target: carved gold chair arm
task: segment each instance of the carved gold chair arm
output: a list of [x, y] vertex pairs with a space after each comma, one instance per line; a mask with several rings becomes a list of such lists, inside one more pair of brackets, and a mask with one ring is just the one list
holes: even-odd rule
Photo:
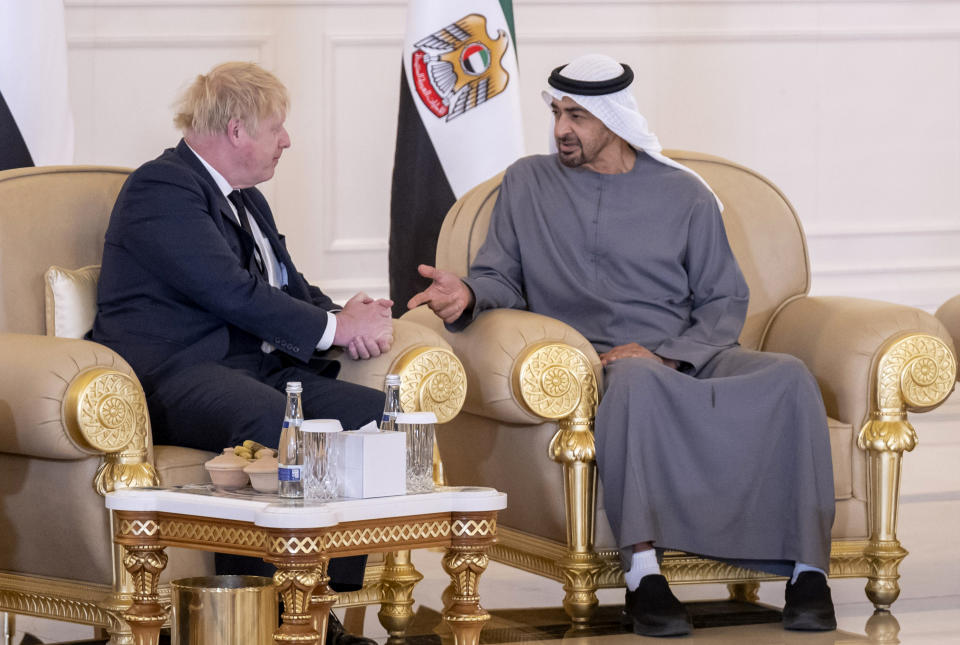
[[104, 457], [94, 479], [94, 488], [101, 496], [118, 489], [157, 486], [159, 482], [155, 469], [148, 459], [148, 449], [151, 441], [149, 419], [144, 393], [135, 378], [108, 368], [92, 368], [79, 375], [68, 387], [64, 408], [65, 425], [75, 440], [103, 453]]
[[103, 459], [93, 485], [100, 494], [123, 487], [156, 485], [157, 481], [153, 467], [149, 462], [150, 435], [149, 418], [141, 386], [127, 364], [110, 349], [92, 342], [33, 335], [0, 334], [0, 355], [4, 364], [0, 374], [0, 398], [10, 404], [9, 415], [0, 422], [0, 451], [27, 456], [51, 459], [76, 460], [102, 455]]
[[537, 405], [527, 405], [516, 385], [516, 371], [532, 348], [546, 342], [567, 346], [580, 352], [589, 371], [593, 371], [595, 379], [603, 377], [599, 359], [589, 342], [573, 328], [555, 319], [525, 311], [501, 309], [484, 312], [462, 332], [447, 332], [440, 320], [423, 306], [404, 315], [404, 320], [414, 320], [430, 327], [448, 342], [463, 363], [470, 386], [464, 406], [465, 410], [476, 415], [516, 424], [535, 424], [547, 419], [558, 419], [552, 413], [542, 414]]
[[[772, 320], [763, 342], [763, 350], [786, 353], [800, 358], [817, 378], [829, 416], [856, 427], [875, 410], [878, 378], [889, 380], [889, 376], [882, 376], [876, 369], [877, 362], [887, 349], [906, 335], [919, 335], [943, 346], [947, 352], [953, 353], [953, 344], [947, 329], [933, 316], [913, 307], [864, 299], [841, 297], [801, 297], [784, 306]], [[910, 410], [919, 411], [930, 406], [924, 404]]]
[[401, 375], [401, 405], [406, 412], [431, 411], [436, 414], [439, 423], [444, 423], [455, 417], [463, 406], [467, 390], [467, 377], [463, 365], [444, 340], [435, 331], [417, 323], [401, 319], [394, 321], [394, 342], [389, 351], [376, 358], [365, 360], [353, 360], [342, 351], [337, 350], [331, 354], [341, 362], [340, 377], [348, 381], [377, 389], [383, 389], [386, 375], [391, 373]]
[[877, 361], [875, 375], [872, 381], [870, 414], [859, 435], [858, 446], [864, 450], [901, 452], [913, 450], [917, 443], [916, 432], [907, 419], [907, 411], [922, 412], [940, 405], [954, 389], [957, 373], [957, 362], [951, 346], [942, 338], [920, 333], [907, 333], [886, 343]]

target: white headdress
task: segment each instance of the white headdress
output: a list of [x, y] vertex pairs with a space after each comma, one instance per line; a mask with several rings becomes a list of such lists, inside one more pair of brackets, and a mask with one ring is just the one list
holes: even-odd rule
[[[661, 163], [691, 173], [710, 189], [709, 184], [694, 171], [662, 154], [662, 147], [656, 135], [650, 131], [647, 121], [640, 112], [633, 94], [629, 91], [634, 75], [629, 66], [620, 64], [608, 56], [589, 53], [553, 70], [548, 81], [550, 87], [541, 94], [548, 106], [554, 99], [560, 101], [566, 95], [600, 120], [606, 127], [633, 147], [644, 152]], [[551, 138], [551, 151], [556, 152], [556, 142]], [[721, 212], [724, 205], [714, 193]]]

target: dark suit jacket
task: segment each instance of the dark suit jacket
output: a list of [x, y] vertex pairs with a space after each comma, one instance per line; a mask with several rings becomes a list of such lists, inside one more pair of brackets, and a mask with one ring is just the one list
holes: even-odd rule
[[120, 192], [108, 225], [98, 288], [98, 311], [91, 338], [114, 349], [130, 363], [149, 394], [156, 380], [199, 362], [221, 360], [232, 352], [257, 351], [263, 339], [302, 363], [310, 360], [327, 324], [327, 312], [338, 307], [317, 288], [309, 285], [295, 267], [263, 195], [255, 188], [243, 189], [244, 203], [269, 241], [280, 264], [284, 280], [282, 288], [273, 288], [257, 274], [253, 258], [254, 238], [240, 227], [227, 201], [196, 155], [182, 142], [132, 173]]

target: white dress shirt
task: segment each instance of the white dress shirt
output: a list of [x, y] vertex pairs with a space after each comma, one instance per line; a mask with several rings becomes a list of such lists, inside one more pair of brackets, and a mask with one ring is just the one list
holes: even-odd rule
[[[265, 236], [255, 220], [248, 212], [247, 217], [256, 244], [264, 261], [269, 284], [275, 288], [281, 287], [286, 280], [286, 270], [280, 264], [269, 241]], [[201, 156], [187, 144], [188, 148], [194, 153], [215, 181], [218, 187], [225, 197], [235, 190], [223, 176]], [[324, 333], [315, 348], [319, 351], [324, 351], [332, 346], [337, 324], [336, 316], [332, 312], [327, 312], [327, 323]], [[275, 347], [264, 340], [261, 348], [266, 354], [274, 351]], [[228, 199], [226, 199], [238, 225], [240, 221], [235, 205]]]

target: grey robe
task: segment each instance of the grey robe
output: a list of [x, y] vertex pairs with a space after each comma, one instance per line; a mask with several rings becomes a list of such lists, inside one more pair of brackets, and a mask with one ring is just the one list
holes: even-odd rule
[[597, 457], [607, 515], [627, 566], [632, 545], [651, 540], [656, 546], [719, 558], [786, 576], [796, 560], [824, 569], [828, 567], [834, 496], [828, 428], [818, 385], [802, 363], [791, 356], [741, 349], [737, 343], [748, 305], [748, 290], [729, 245], [714, 196], [691, 174], [660, 164], [641, 151], [631, 172], [615, 176], [564, 167], [554, 155], [526, 157], [507, 169], [486, 240], [465, 280], [476, 296], [476, 305], [451, 327], [462, 328], [483, 311], [494, 308], [524, 308], [562, 320], [580, 331], [601, 352], [635, 341], [662, 357], [680, 362], [676, 371], [647, 359], [622, 359], [606, 367], [604, 392], [596, 418]]

